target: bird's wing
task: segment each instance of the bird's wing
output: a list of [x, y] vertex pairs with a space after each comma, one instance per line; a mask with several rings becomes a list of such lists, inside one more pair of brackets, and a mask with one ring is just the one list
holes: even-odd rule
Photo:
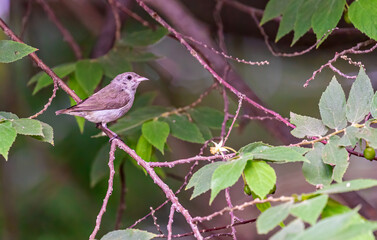
[[133, 100], [134, 95], [120, 88], [115, 88], [110, 85], [108, 85], [102, 89], [83, 101], [76, 105], [68, 109], [70, 112], [83, 111], [90, 111], [101, 110], [116, 109], [120, 108], [127, 104], [128, 102]]

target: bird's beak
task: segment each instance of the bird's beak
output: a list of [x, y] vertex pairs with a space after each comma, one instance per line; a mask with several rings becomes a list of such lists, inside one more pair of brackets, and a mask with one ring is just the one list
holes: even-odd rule
[[144, 77], [140, 77], [139, 79], [138, 77], [138, 81], [141, 81], [139, 82], [148, 80], [150, 79]]

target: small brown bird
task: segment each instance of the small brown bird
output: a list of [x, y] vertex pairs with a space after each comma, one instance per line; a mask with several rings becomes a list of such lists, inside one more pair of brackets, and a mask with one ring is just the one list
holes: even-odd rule
[[115, 77], [111, 82], [111, 83], [78, 104], [66, 109], [56, 111], [56, 115], [62, 114], [66, 114], [83, 117], [87, 120], [101, 125], [107, 129], [107, 123], [116, 120], [129, 111], [133, 104], [134, 99], [137, 87], [143, 81], [148, 80], [148, 79], [132, 72], [125, 72]]

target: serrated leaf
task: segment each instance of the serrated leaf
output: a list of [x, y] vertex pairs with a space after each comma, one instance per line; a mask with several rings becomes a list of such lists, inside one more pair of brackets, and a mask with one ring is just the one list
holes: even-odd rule
[[16, 119], [11, 121], [12, 123], [13, 128], [16, 130], [17, 134], [27, 135], [36, 136], [44, 136], [43, 134], [41, 122], [37, 120], [33, 119], [21, 118], [23, 119]]
[[346, 117], [346, 101], [344, 92], [341, 86], [338, 82], [334, 76], [331, 81], [329, 85], [323, 93], [320, 100], [319, 105], [320, 112], [323, 123], [330, 128], [338, 130], [346, 127], [347, 122]]
[[367, 126], [360, 129], [357, 135], [358, 137], [366, 140], [371, 147], [376, 149], [377, 147], [377, 130], [376, 128], [372, 128], [368, 126]]
[[207, 107], [198, 107], [200, 108], [193, 109], [189, 111], [189, 113], [196, 123], [201, 124], [214, 129], [221, 129], [223, 120], [224, 120], [224, 116], [223, 112], [221, 112], [215, 109]]
[[325, 146], [321, 143], [315, 143], [314, 148], [314, 149], [310, 151], [305, 155], [306, 159], [308, 159], [310, 163], [304, 162], [304, 163], [302, 168], [306, 181], [313, 185], [321, 184], [325, 185], [325, 186], [330, 184], [332, 180], [332, 167], [322, 162], [322, 154], [324, 147]]
[[371, 38], [375, 40], [377, 40], [377, 22], [374, 20], [377, 19], [377, 11], [376, 7], [377, 5], [377, 1], [375, 0], [360, 0], [356, 1], [353, 1], [348, 10], [348, 15], [350, 20], [357, 29], [364, 33]]
[[350, 146], [354, 147], [358, 140], [359, 139], [358, 136], [359, 129], [355, 127], [351, 126], [350, 126], [345, 129], [344, 134], [339, 141], [339, 146]]
[[0, 111], [0, 121], [3, 120], [19, 119], [18, 116], [10, 112], [6, 112]]
[[376, 92], [373, 97], [372, 99], [370, 112], [371, 112], [372, 117], [375, 119], [377, 118], [377, 92]]
[[275, 41], [276, 42], [280, 40], [281, 38], [294, 29], [294, 26], [296, 19], [299, 7], [306, 0], [290, 0], [288, 5], [284, 11], [279, 27]]
[[182, 140], [195, 143], [204, 143], [205, 141], [199, 129], [194, 123], [190, 122], [186, 116], [180, 115], [173, 115], [166, 118], [166, 120], [170, 127], [171, 133], [173, 136]]
[[233, 160], [226, 163], [218, 167], [217, 167], [212, 176], [211, 183], [211, 190], [210, 205], [214, 199], [220, 191], [229, 187], [235, 184], [240, 177], [244, 169], [247, 162], [246, 160], [238, 159], [237, 160]]
[[343, 175], [344, 175], [348, 167], [349, 163], [349, 156], [347, 150], [343, 147], [339, 147], [339, 143], [340, 137], [336, 135], [330, 138], [328, 142], [325, 146], [322, 153], [322, 158], [324, 163], [334, 166], [332, 178], [336, 181], [338, 182], [342, 182]]
[[194, 190], [192, 195], [190, 199], [192, 199], [210, 190], [211, 186], [211, 181], [213, 173], [218, 167], [226, 163], [227, 162], [215, 162], [206, 165], [194, 173], [185, 189], [187, 190], [193, 187], [194, 187]]
[[78, 62], [77, 61], [75, 70], [76, 68], [75, 74], [77, 82], [79, 83], [82, 88], [86, 93], [86, 94], [91, 95], [100, 82], [102, 78], [103, 72], [101, 65], [99, 63], [89, 60], [82, 60]]
[[267, 233], [276, 227], [280, 223], [285, 220], [288, 216], [293, 203], [292, 202], [288, 202], [270, 208], [263, 212], [258, 218], [256, 222], [256, 224], [257, 230], [259, 234], [265, 234]]
[[279, 146], [275, 147], [271, 147], [266, 149], [256, 151], [252, 151], [253, 159], [258, 159], [271, 161], [278, 162], [298, 162], [300, 161], [305, 162], [309, 162], [306, 158], [301, 155], [297, 150], [294, 150], [289, 147], [283, 146]]
[[9, 40], [0, 40], [0, 63], [8, 63], [16, 61], [38, 50], [38, 49], [34, 48], [23, 43], [21, 43]]
[[320, 39], [327, 31], [332, 29], [336, 27], [342, 15], [343, 11], [346, 1], [344, 0], [320, 0], [317, 6], [317, 8], [313, 15], [312, 20], [312, 26], [313, 30], [317, 37], [317, 39]]
[[355, 179], [357, 180], [345, 181], [341, 183], [333, 184], [329, 186], [324, 187], [324, 188], [317, 191], [316, 192], [316, 193], [323, 194], [332, 194], [356, 191], [373, 187], [377, 186], [377, 180], [373, 179]]
[[101, 240], [145, 240], [149, 240], [157, 236], [156, 234], [145, 231], [140, 230], [136, 229], [128, 229], [124, 230], [116, 230], [108, 233], [101, 238]]
[[[33, 95], [43, 88], [53, 84], [53, 80], [46, 73], [42, 71], [33, 76], [28, 83], [28, 85], [30, 85], [36, 82], [37, 83], [33, 91]], [[75, 70], [75, 63], [68, 63], [60, 65], [59, 65], [51, 69], [57, 74], [57, 76], [61, 78], [65, 77], [71, 73]]]
[[266, 144], [262, 142], [256, 142], [243, 146], [245, 147], [240, 148], [239, 151], [240, 155], [248, 153], [252, 153], [253, 152], [262, 150], [267, 149], [271, 147], [271, 145]]
[[353, 123], [358, 123], [364, 119], [366, 115], [370, 112], [371, 101], [372, 101], [374, 91], [369, 78], [366, 74], [363, 68], [360, 69], [359, 73], [355, 81], [352, 85], [349, 96], [347, 102], [347, 110], [346, 115], [349, 122]]
[[315, 225], [307, 229], [303, 232], [299, 234], [293, 239], [297, 240], [301, 239], [310, 240], [322, 239], [327, 240], [353, 239], [359, 236], [368, 231], [374, 231], [377, 227], [377, 223], [373, 222], [366, 221], [362, 223], [356, 219], [358, 218], [357, 210], [352, 210], [352, 211], [342, 214], [327, 218], [320, 221]]
[[250, 188], [259, 198], [264, 199], [267, 195], [274, 187], [276, 183], [276, 174], [273, 168], [264, 161], [248, 161], [245, 167], [244, 172], [246, 182]]
[[326, 134], [328, 130], [321, 120], [306, 116], [302, 116], [291, 112], [290, 115], [290, 122], [296, 126], [296, 128], [291, 131], [292, 135], [298, 138], [304, 138], [305, 136], [310, 137], [317, 137], [322, 136]]
[[41, 141], [51, 143], [49, 144], [54, 145], [53, 133], [53, 129], [50, 125], [46, 124], [48, 123], [40, 122], [41, 123], [43, 136], [31, 136], [34, 138]]
[[16, 138], [17, 133], [16, 132], [16, 131], [12, 126], [11, 122], [7, 121], [0, 123], [0, 153], [5, 159], [6, 161], [8, 158], [8, 154], [9, 150]]
[[141, 135], [137, 143], [136, 150], [135, 150], [138, 156], [139, 155], [144, 161], [148, 162], [150, 161], [152, 153], [152, 145], [147, 141], [143, 135]]
[[311, 27], [311, 20], [313, 15], [317, 8], [319, 0], [305, 0], [300, 6], [297, 12], [297, 16], [294, 25], [294, 38], [293, 38], [291, 46], [295, 44]]
[[139, 47], [142, 46], [146, 46], [154, 44], [161, 40], [163, 37], [169, 33], [168, 30], [162, 27], [157, 27], [154, 29], [144, 27], [140, 29], [135, 31], [130, 32], [126, 32], [126, 34], [122, 39], [120, 43], [129, 46]]
[[322, 195], [317, 197], [306, 200], [300, 203], [294, 205], [291, 210], [291, 214], [302, 219], [302, 220], [311, 224], [312, 225], [314, 225], [320, 215], [326, 204], [328, 199], [328, 195]]
[[167, 108], [159, 106], [147, 106], [147, 107], [136, 109], [133, 111], [127, 114], [123, 117], [119, 119], [118, 119], [117, 123], [113, 124], [109, 129], [119, 134], [122, 134], [129, 131], [136, 129], [140, 129], [141, 125], [145, 122], [159, 116], [168, 110]]
[[262, 21], [261, 19], [260, 25], [262, 25], [270, 20], [279, 16], [283, 13], [287, 6], [289, 5], [290, 1], [273, 0], [269, 0], [267, 4], [263, 14]]
[[296, 219], [288, 224], [288, 225], [273, 235], [270, 239], [271, 240], [289, 240], [293, 238], [294, 236], [303, 231], [304, 231], [305, 226], [303, 222], [299, 219]]
[[163, 154], [164, 154], [164, 147], [168, 136], [170, 131], [169, 125], [165, 122], [159, 121], [149, 121], [151, 122], [147, 122], [142, 125], [142, 133], [145, 138], [148, 142], [154, 146]]
[[109, 77], [110, 78], [114, 78], [119, 74], [132, 71], [132, 67], [131, 64], [127, 58], [128, 53], [124, 51], [123, 48], [114, 48], [105, 55], [97, 59], [98, 62], [102, 67], [104, 71], [105, 76]]

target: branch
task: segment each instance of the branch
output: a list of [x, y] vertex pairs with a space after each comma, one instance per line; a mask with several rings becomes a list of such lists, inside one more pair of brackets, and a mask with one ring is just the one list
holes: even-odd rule
[[119, 206], [117, 212], [117, 216], [116, 220], [115, 229], [119, 229], [121, 224], [122, 218], [123, 213], [126, 208], [125, 195], [126, 197], [127, 190], [126, 183], [126, 179], [124, 171], [124, 162], [122, 162], [119, 168], [120, 179], [121, 189]]
[[72, 49], [77, 59], [82, 59], [82, 54], [81, 50], [79, 46], [71, 34], [63, 25], [58, 19], [51, 8], [50, 7], [45, 0], [36, 0], [42, 7], [47, 14], [50, 19], [57, 27], [63, 36], [63, 38], [69, 45]]
[[108, 187], [105, 198], [104, 198], [102, 206], [98, 215], [97, 216], [95, 228], [89, 238], [89, 240], [94, 240], [96, 235], [100, 228], [102, 217], [106, 210], [106, 208], [109, 198], [112, 193], [113, 189], [113, 182], [115, 171], [114, 167], [115, 151], [117, 146], [117, 142], [113, 141], [112, 140], [111, 147], [109, 154], [109, 160], [108, 165], [110, 170], [110, 174], [108, 182]]

